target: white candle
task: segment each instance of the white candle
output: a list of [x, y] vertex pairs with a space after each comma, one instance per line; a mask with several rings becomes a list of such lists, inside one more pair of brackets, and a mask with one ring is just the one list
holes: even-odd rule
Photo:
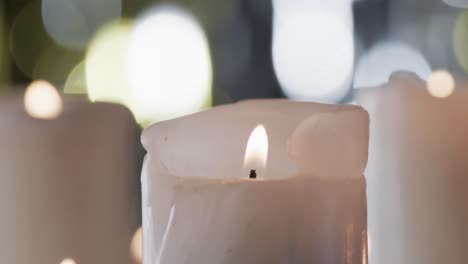
[[[63, 105], [57, 93], [48, 94], [49, 88], [41, 87], [24, 100], [22, 96], [4, 97], [0, 100], [0, 199], [1, 216], [0, 221], [0, 263], [14, 263], [18, 264], [45, 263], [55, 264], [64, 263], [102, 263], [125, 264], [132, 263], [129, 248], [133, 232], [138, 229], [138, 178], [137, 159], [138, 131], [133, 118], [123, 107], [109, 104], [91, 104], [78, 99], [64, 98]], [[30, 114], [36, 113], [35, 117], [31, 117], [25, 110], [23, 102], [30, 104], [27, 109]]]
[[401, 72], [392, 75], [388, 83], [381, 87], [359, 90], [358, 101], [370, 112], [371, 120], [370, 157], [366, 174], [368, 182], [369, 229], [371, 245], [370, 264], [437, 264], [442, 263], [459, 264], [466, 263], [466, 246], [468, 242], [468, 210], [466, 194], [468, 185], [468, 164], [466, 160], [468, 153], [468, 93], [461, 88], [453, 90], [453, 80], [447, 73], [437, 72], [432, 75], [427, 84], [413, 74]]
[[[359, 107], [293, 102], [278, 100], [246, 101], [245, 102], [218, 107], [198, 114], [159, 123], [145, 130], [141, 139], [147, 151], [142, 176], [143, 198], [143, 264], [185, 263], [367, 263], [366, 208], [365, 180], [362, 174], [367, 161], [368, 115]], [[249, 179], [251, 169], [257, 171], [256, 179]]]

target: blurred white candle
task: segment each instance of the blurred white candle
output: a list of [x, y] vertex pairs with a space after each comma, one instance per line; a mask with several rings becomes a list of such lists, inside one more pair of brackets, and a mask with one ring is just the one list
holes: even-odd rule
[[59, 94], [50, 89], [49, 84], [39, 83], [46, 86], [30, 87], [25, 98], [18, 96], [0, 98], [0, 206], [2, 213], [0, 220], [0, 263], [28, 264], [33, 263], [69, 264], [98, 263], [128, 264], [132, 262], [129, 249], [132, 236], [138, 226], [138, 176], [137, 161], [138, 131], [132, 116], [123, 107], [109, 104], [91, 104], [82, 100], [67, 98], [63, 101]]
[[441, 263], [460, 264], [466, 263], [466, 246], [468, 242], [468, 209], [466, 192], [468, 187], [468, 164], [466, 160], [468, 153], [468, 93], [462, 89], [454, 89], [454, 80], [447, 72], [437, 71], [425, 82], [413, 74], [401, 72], [392, 75], [388, 83], [376, 88], [359, 90], [358, 100], [371, 114], [371, 129], [369, 163], [366, 173], [368, 184], [369, 229], [371, 245], [370, 264], [437, 264]]
[[[278, 100], [251, 101], [218, 107], [201, 113], [155, 124], [143, 133], [143, 143], [148, 152], [145, 161], [142, 175], [143, 193], [143, 264], [196, 263], [252, 264], [257, 263], [340, 263], [344, 264], [367, 263], [366, 208], [365, 180], [362, 174], [367, 161], [368, 115], [359, 107], [293, 102]], [[257, 179], [248, 179], [251, 169], [257, 170]]]

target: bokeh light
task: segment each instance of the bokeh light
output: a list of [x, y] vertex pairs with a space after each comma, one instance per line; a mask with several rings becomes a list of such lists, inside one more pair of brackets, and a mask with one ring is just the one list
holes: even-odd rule
[[173, 117], [197, 111], [206, 106], [211, 100], [212, 67], [207, 39], [199, 22], [187, 11], [175, 6], [162, 5], [150, 9], [139, 18], [132, 33], [129, 46], [128, 77], [132, 93], [138, 105], [137, 116], [142, 116], [146, 119], [151, 121]]
[[10, 67], [11, 69], [10, 60], [10, 56], [8, 53], [8, 42], [7, 33], [9, 29], [6, 24], [6, 16], [4, 7], [6, 3], [1, 2], [0, 5], [0, 96], [3, 92], [11, 90], [10, 85], [6, 85], [10, 78]]
[[444, 2], [451, 6], [455, 7], [464, 8], [468, 8], [468, 0], [443, 0], [443, 2]]
[[64, 83], [66, 79], [68, 74], [72, 69], [76, 63], [83, 59], [83, 55], [81, 53], [72, 51], [64, 48], [55, 44], [53, 44], [43, 50], [38, 57], [35, 63], [32, 74], [32, 79], [45, 79], [50, 81], [54, 83]]
[[421, 78], [426, 80], [431, 73], [431, 69], [428, 63], [421, 53], [405, 44], [397, 42], [385, 42], [377, 44], [373, 47], [359, 59], [356, 68], [354, 83], [354, 88], [370, 87], [380, 85], [387, 82], [392, 72], [400, 70], [412, 71]]
[[346, 18], [351, 16], [351, 11], [348, 5], [338, 8], [314, 8], [305, 10], [297, 9], [277, 10], [278, 14], [274, 21], [272, 51], [274, 69], [284, 92], [289, 98], [334, 102], [340, 101], [346, 94], [350, 87], [350, 81], [352, 73], [354, 60], [354, 50], [352, 20]]
[[132, 238], [130, 246], [130, 252], [132, 256], [132, 257], [137, 263], [141, 263], [142, 261], [142, 229], [141, 227], [137, 229]]
[[465, 11], [460, 14], [455, 23], [453, 31], [453, 47], [456, 58], [458, 62], [465, 72], [468, 73], [468, 48], [467, 50], [468, 44], [468, 11]]
[[46, 48], [50, 46], [51, 42], [43, 26], [41, 19], [40, 6], [41, 4], [39, 0], [34, 0], [25, 5], [14, 19], [11, 28], [10, 27], [9, 44], [10, 52], [15, 63], [20, 70], [28, 77], [32, 77], [33, 70], [40, 55]]
[[67, 94], [86, 94], [87, 92], [86, 79], [85, 69], [85, 65], [84, 60], [73, 67], [66, 80], [64, 86], [64, 93]]
[[105, 23], [120, 17], [122, 9], [122, 0], [42, 0], [42, 19], [46, 30], [50, 36], [58, 43], [66, 47], [73, 48], [83, 48], [96, 30]]
[[40, 119], [53, 119], [60, 115], [62, 111], [62, 100], [59, 94], [53, 85], [46, 81], [42, 80], [38, 80], [31, 83], [27, 88], [24, 95], [24, 106], [27, 113], [31, 116]]
[[444, 98], [450, 96], [453, 92], [455, 88], [455, 83], [454, 79], [450, 73], [444, 70], [437, 70], [432, 73], [427, 82], [427, 88], [430, 94], [435, 97], [440, 98]]
[[59, 263], [62, 264], [77, 264], [76, 261], [70, 258], [66, 258], [64, 259]]
[[131, 97], [129, 90], [127, 76], [127, 61], [128, 41], [131, 29], [131, 21], [120, 21], [118, 22], [112, 22], [100, 29], [91, 42], [86, 54], [85, 65], [85, 72], [88, 95], [91, 101], [101, 101], [119, 103], [125, 105], [131, 109], [132, 108]]
[[82, 59], [82, 53], [67, 49], [62, 47], [51, 40], [43, 26], [41, 14], [41, 1], [35, 0], [25, 5], [14, 19], [10, 31], [9, 47], [13, 59], [18, 68], [28, 77], [32, 79], [46, 79], [56, 83], [63, 83], [72, 66]]

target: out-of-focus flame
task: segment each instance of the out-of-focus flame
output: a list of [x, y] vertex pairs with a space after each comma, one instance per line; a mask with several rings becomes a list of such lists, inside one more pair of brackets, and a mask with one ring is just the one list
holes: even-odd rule
[[265, 168], [268, 155], [268, 137], [264, 125], [258, 125], [251, 133], [247, 143], [246, 148], [244, 159], [244, 168], [252, 169], [257, 170], [261, 170]]
[[434, 71], [429, 78], [427, 83], [427, 87], [430, 94], [435, 97], [440, 98], [444, 98], [449, 96], [454, 92], [455, 86], [455, 81], [451, 74], [448, 72], [444, 70], [437, 70], [439, 71]]
[[53, 119], [60, 115], [62, 111], [62, 100], [59, 94], [53, 85], [46, 81], [40, 80], [33, 82], [28, 86], [24, 95], [24, 106], [26, 111], [30, 116], [41, 119]]
[[76, 261], [70, 258], [66, 258], [64, 259], [59, 263], [62, 264], [77, 264]]
[[131, 254], [134, 260], [138, 263], [142, 263], [142, 229], [141, 227], [137, 229], [132, 238], [130, 248]]

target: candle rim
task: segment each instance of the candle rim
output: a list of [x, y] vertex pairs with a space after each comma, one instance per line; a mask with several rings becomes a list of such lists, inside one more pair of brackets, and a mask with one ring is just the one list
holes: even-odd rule
[[[216, 184], [231, 185], [255, 182], [261, 183], [278, 182], [284, 182], [293, 180], [310, 179], [326, 182], [337, 182], [359, 180], [357, 179], [365, 178], [364, 173], [350, 173], [350, 175], [346, 177], [322, 177], [315, 175], [311, 175], [314, 173], [306, 172], [294, 171], [285, 176], [279, 177], [268, 177], [268, 174], [254, 179], [250, 178], [246, 175], [235, 177], [229, 177], [217, 178], [199, 175], [200, 174], [186, 175], [186, 176], [175, 173], [169, 169], [163, 161], [159, 160], [151, 167], [151, 158], [149, 154], [145, 154], [144, 162], [148, 167], [144, 166], [144, 170], [152, 170], [148, 172], [148, 176], [155, 175], [152, 177], [159, 177], [162, 175], [171, 179], [175, 182], [175, 185], [191, 182], [195, 183], [199, 183], [202, 185]], [[152, 173], [153, 171], [159, 173]], [[233, 176], [234, 174], [229, 175]]]
[[[226, 178], [226, 171], [231, 172], [231, 176], [238, 176], [237, 172], [243, 169], [249, 170], [259, 168], [243, 168], [242, 163], [245, 149], [239, 145], [246, 143], [252, 128], [259, 124], [263, 124], [271, 136], [271, 150], [265, 175], [259, 174], [259, 178], [289, 178], [284, 176], [296, 173], [304, 168], [304, 156], [299, 160], [290, 155], [288, 148], [295, 130], [306, 120], [316, 116], [318, 120], [330, 118], [331, 122], [324, 122], [323, 133], [334, 127], [341, 130], [336, 136], [343, 139], [347, 151], [337, 156], [337, 162], [342, 162], [350, 153], [355, 156], [349, 165], [344, 165], [343, 170], [349, 169], [349, 175], [344, 175], [333, 168], [327, 163], [315, 162], [316, 169], [307, 171], [316, 174], [324, 172], [327, 177], [345, 178], [352, 177], [362, 177], [367, 161], [369, 118], [368, 113], [361, 106], [351, 105], [338, 105], [308, 102], [299, 102], [282, 99], [262, 99], [236, 103], [222, 106], [191, 115], [157, 123], [144, 130], [141, 137], [142, 143], [148, 154], [162, 160], [165, 164], [176, 172], [184, 174], [193, 172], [193, 175], [181, 175], [185, 177], [195, 177], [199, 175], [211, 178], [219, 178], [218, 174], [224, 174], [222, 178]], [[333, 157], [334, 153], [343, 152], [335, 147], [329, 150], [323, 149], [327, 157]], [[312, 147], [307, 153], [312, 152], [319, 156], [320, 149]], [[324, 146], [312, 133], [314, 139], [310, 142]], [[333, 136], [329, 137], [322, 133], [329, 142], [334, 141]], [[231, 178], [248, 178], [248, 170], [244, 176]], [[310, 175], [314, 177], [319, 177], [323, 175]], [[228, 126], [225, 121], [232, 121]], [[250, 105], [250, 107], [241, 107], [245, 105]], [[346, 119], [351, 118], [351, 123]], [[228, 158], [223, 159], [225, 154]]]
[[[239, 105], [253, 105], [257, 109], [274, 109], [272, 105], [279, 106], [280, 103], [282, 107], [296, 105], [297, 107], [302, 106], [313, 106], [317, 107], [315, 114], [331, 113], [347, 111], [361, 111], [367, 113], [367, 112], [362, 106], [349, 104], [336, 104], [316, 102], [291, 100], [287, 99], [269, 98], [261, 98], [259, 99], [252, 99], [242, 100], [234, 103], [221, 105], [183, 116], [157, 122], [154, 123], [144, 129], [141, 135], [141, 142], [145, 150], [150, 153], [153, 145], [150, 138], [149, 134], [151, 134], [153, 130], [172, 124], [176, 122], [180, 122], [202, 114], [210, 113], [214, 111], [225, 111], [230, 109]], [[281, 113], [278, 108], [275, 112]], [[241, 108], [238, 110], [242, 111], [245, 108]]]

